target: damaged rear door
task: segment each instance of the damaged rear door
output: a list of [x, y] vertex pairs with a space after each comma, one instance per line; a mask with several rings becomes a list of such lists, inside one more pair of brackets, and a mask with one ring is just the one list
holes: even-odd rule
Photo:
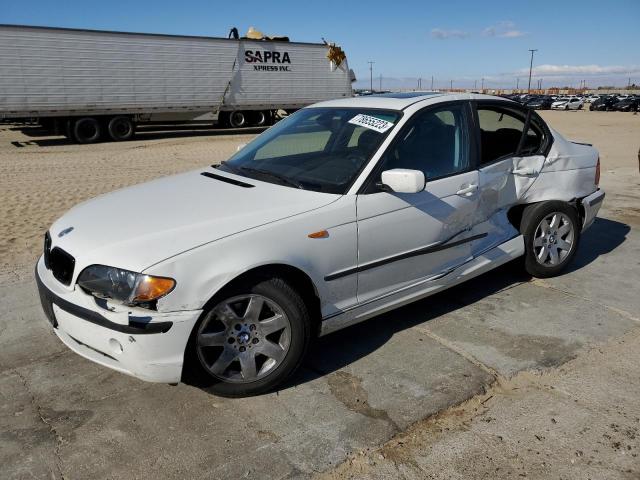
[[488, 233], [485, 237], [474, 242], [472, 246], [472, 255], [476, 256], [518, 235], [518, 231], [510, 224], [507, 215], [510, 208], [519, 203], [536, 181], [544, 165], [551, 141], [551, 135], [547, 127], [532, 110], [503, 102], [477, 101], [474, 105], [476, 140], [479, 151], [479, 198], [474, 227], [475, 233]]

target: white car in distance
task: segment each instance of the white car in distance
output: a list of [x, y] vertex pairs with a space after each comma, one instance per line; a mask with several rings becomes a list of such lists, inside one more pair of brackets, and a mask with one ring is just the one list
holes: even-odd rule
[[220, 165], [160, 179], [100, 196], [73, 208], [53, 224], [45, 236], [44, 254], [37, 263], [36, 276], [43, 307], [56, 335], [72, 350], [95, 362], [148, 381], [175, 383], [188, 376], [223, 396], [260, 394], [280, 386], [300, 365], [311, 340], [450, 287], [522, 256], [527, 272], [541, 278], [560, 274], [575, 256], [581, 234], [592, 223], [605, 195], [598, 187], [599, 153], [589, 145], [571, 142], [547, 126], [535, 112], [515, 102], [482, 94], [434, 94], [370, 96], [324, 102], [301, 110], [273, 126]]
[[578, 110], [583, 108], [584, 102], [583, 98], [577, 97], [570, 97], [566, 98], [560, 98], [553, 102], [550, 109], [563, 110]]

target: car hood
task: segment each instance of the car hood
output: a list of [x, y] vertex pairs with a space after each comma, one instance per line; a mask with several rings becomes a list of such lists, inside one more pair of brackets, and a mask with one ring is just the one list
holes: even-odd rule
[[[213, 241], [289, 217], [316, 209], [335, 201], [339, 195], [302, 190], [246, 178], [212, 169], [207, 170], [219, 179], [201, 175], [202, 170], [163, 178], [103, 195], [76, 206], [55, 222], [50, 229], [53, 247], [58, 246], [76, 258], [76, 274], [89, 264], [104, 264], [141, 272], [162, 260]], [[237, 185], [238, 181], [251, 187]], [[230, 184], [225, 179], [235, 182]]]

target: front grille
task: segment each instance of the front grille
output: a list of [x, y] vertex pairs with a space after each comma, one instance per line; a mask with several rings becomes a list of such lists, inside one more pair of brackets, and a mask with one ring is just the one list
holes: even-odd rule
[[51, 238], [49, 232], [46, 232], [44, 242], [44, 262], [46, 269], [50, 269], [49, 261], [49, 257], [51, 248]]
[[44, 257], [44, 262], [47, 269], [51, 270], [54, 277], [59, 281], [65, 285], [70, 285], [73, 276], [75, 265], [75, 259], [70, 254], [58, 247], [51, 248], [51, 239], [49, 233], [45, 234]]

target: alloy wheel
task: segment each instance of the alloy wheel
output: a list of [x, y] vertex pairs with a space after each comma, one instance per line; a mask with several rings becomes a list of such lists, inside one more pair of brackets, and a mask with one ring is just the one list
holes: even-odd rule
[[258, 380], [273, 372], [285, 359], [291, 343], [291, 323], [283, 309], [273, 300], [257, 294], [247, 294], [226, 299], [213, 308], [201, 324], [197, 334], [197, 352], [201, 363], [210, 374], [224, 382], [239, 383], [246, 383]]
[[573, 248], [575, 235], [574, 226], [570, 218], [563, 213], [557, 212], [553, 212], [543, 218], [537, 227], [534, 236], [533, 244], [535, 256], [538, 263], [544, 266], [556, 266], [562, 263], [568, 256]]

